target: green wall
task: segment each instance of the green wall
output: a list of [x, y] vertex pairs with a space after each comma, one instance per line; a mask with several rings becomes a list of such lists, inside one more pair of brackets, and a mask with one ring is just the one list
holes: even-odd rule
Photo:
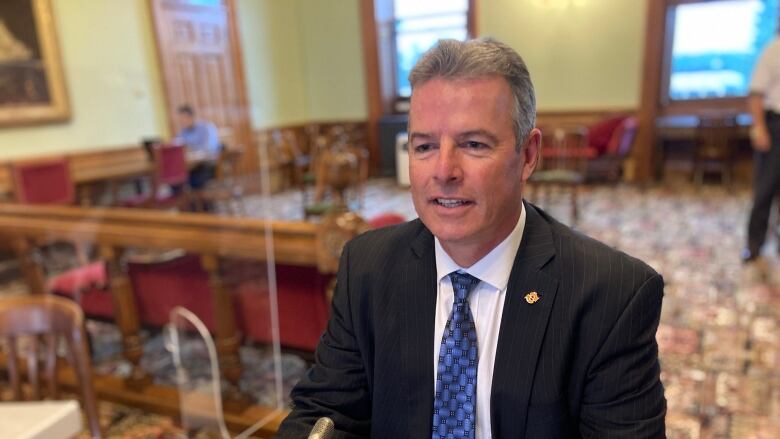
[[581, 0], [565, 8], [545, 8], [536, 0], [479, 0], [478, 29], [479, 36], [492, 36], [514, 47], [526, 61], [536, 89], [539, 110], [568, 110], [619, 107], [635, 108], [639, 106], [647, 0]]
[[367, 115], [366, 90], [362, 51], [362, 38], [360, 26], [359, 0], [298, 0], [301, 17], [301, 23], [305, 74], [307, 120], [324, 120], [365, 119]]
[[252, 123], [255, 128], [292, 124], [315, 120], [363, 119], [367, 116], [358, 0], [238, 0], [238, 13], [247, 84], [252, 112]]
[[69, 122], [13, 128], [0, 128], [0, 159], [24, 156], [32, 156], [99, 147], [123, 146], [139, 142], [142, 137], [168, 135], [159, 70], [157, 65], [151, 19], [146, 1], [122, 1], [68, 0], [51, 2], [58, 34], [66, 86], [70, 99], [72, 116]]
[[253, 127], [258, 128], [299, 123], [306, 120], [306, 89], [303, 85], [305, 81], [299, 7], [297, 1], [261, 0], [238, 0], [237, 11], [243, 56]]

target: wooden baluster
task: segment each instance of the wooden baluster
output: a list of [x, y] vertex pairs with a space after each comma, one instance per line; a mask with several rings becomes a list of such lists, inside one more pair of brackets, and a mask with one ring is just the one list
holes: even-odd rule
[[30, 239], [23, 237], [18, 237], [13, 240], [12, 245], [20, 265], [21, 270], [29, 289], [30, 293], [37, 294], [43, 294], [46, 290], [44, 273], [40, 263], [40, 258], [35, 247], [31, 244]]
[[100, 247], [101, 257], [106, 261], [110, 280], [110, 289], [112, 293], [114, 315], [122, 336], [123, 357], [131, 363], [132, 369], [125, 383], [130, 389], [141, 389], [151, 383], [151, 378], [140, 368], [140, 362], [143, 352], [143, 344], [139, 333], [140, 327], [139, 317], [130, 282], [122, 263], [121, 259], [124, 249], [104, 245]]
[[225, 289], [221, 274], [219, 258], [214, 255], [202, 255], [201, 264], [203, 268], [209, 275], [209, 283], [212, 294], [216, 332], [215, 342], [221, 371], [228, 383], [227, 387], [223, 389], [223, 404], [226, 410], [233, 412], [241, 412], [249, 405], [250, 401], [248, 397], [239, 390], [239, 382], [243, 369], [240, 361], [238, 349], [240, 344], [239, 335], [236, 328], [234, 311], [232, 299], [229, 292]]

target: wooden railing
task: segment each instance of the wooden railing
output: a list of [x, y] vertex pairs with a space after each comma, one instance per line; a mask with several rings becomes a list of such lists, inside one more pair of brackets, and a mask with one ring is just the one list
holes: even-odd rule
[[123, 255], [130, 248], [167, 250], [175, 248], [200, 255], [202, 268], [208, 273], [215, 319], [215, 338], [222, 372], [229, 383], [224, 393], [226, 409], [234, 413], [241, 412], [248, 404], [248, 399], [237, 389], [242, 370], [238, 355], [239, 342], [232, 300], [223, 280], [221, 266], [226, 257], [262, 261], [266, 259], [266, 226], [270, 227], [273, 239], [273, 252], [276, 262], [291, 265], [316, 266], [316, 225], [302, 222], [287, 222], [229, 218], [201, 214], [123, 209], [108, 209], [0, 204], [0, 237], [12, 246], [20, 261], [22, 270], [31, 292], [41, 294], [45, 289], [44, 273], [34, 257], [36, 247], [52, 241], [68, 241], [95, 245], [108, 266], [111, 291], [116, 322], [121, 330], [123, 356], [132, 366], [132, 372], [123, 384], [128, 389], [141, 392], [151, 381], [139, 365], [143, 349], [139, 334], [140, 322], [128, 276], [123, 266]]
[[[100, 148], [81, 150], [55, 154], [56, 157], [66, 157], [70, 163], [72, 180], [75, 184], [87, 189], [88, 194], [90, 186], [96, 183], [120, 180], [150, 174], [153, 166], [143, 148], [139, 145], [117, 145]], [[361, 125], [365, 122], [361, 120], [351, 120], [347, 121], [329, 121], [306, 124], [294, 124], [256, 130], [253, 134], [253, 147], [257, 147], [262, 139], [275, 129], [288, 129], [294, 131], [302, 146], [306, 151], [309, 141], [306, 132], [306, 126], [315, 125], [320, 126], [322, 130], [326, 130], [333, 126], [355, 124]], [[51, 156], [45, 155], [21, 157], [17, 159], [8, 159], [0, 161], [0, 199], [10, 200], [13, 196], [13, 185], [10, 167], [13, 162], [43, 159]], [[280, 161], [284, 161], [284, 157], [269, 157], [272, 183], [282, 178], [279, 174]], [[281, 189], [286, 187], [284, 182], [272, 184], [272, 188]]]
[[[89, 184], [113, 179], [121, 177], [150, 174], [152, 166], [145, 151], [139, 145], [131, 145], [114, 148], [73, 152], [57, 155], [67, 157], [70, 163], [72, 179], [76, 185]], [[16, 160], [7, 160], [0, 163], [0, 198], [12, 199], [13, 185], [9, 166]], [[26, 157], [18, 160], [26, 161], [46, 157]]]

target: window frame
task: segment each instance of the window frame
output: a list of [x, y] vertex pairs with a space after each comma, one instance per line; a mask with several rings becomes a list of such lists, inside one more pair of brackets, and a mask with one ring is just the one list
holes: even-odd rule
[[[398, 29], [398, 24], [400, 20], [394, 17], [393, 24], [393, 35], [392, 39], [393, 45], [393, 86], [396, 103], [402, 100], [408, 101], [409, 96], [403, 96], [400, 92], [400, 83], [398, 73], [399, 69], [398, 48], [398, 40], [399, 36]], [[456, 13], [449, 12], [447, 13], [436, 13], [407, 18], [404, 20], [411, 20], [431, 18], [439, 18], [447, 16], [454, 16]], [[467, 1], [465, 13], [465, 28], [466, 38], [473, 38], [469, 31], [469, 20], [470, 2]], [[436, 30], [460, 30], [463, 28], [457, 27], [441, 27]], [[427, 32], [424, 28], [408, 32], [408, 34]]]
[[[382, 115], [399, 114], [404, 114], [408, 112], [409, 98], [400, 96], [397, 90], [397, 54], [394, 9], [394, 0], [370, 0], [373, 4], [373, 23], [369, 23], [369, 27], [373, 27], [373, 31], [376, 39], [376, 46], [368, 49], [374, 49], [376, 53], [367, 55], [367, 63], [374, 56], [376, 60], [376, 69], [379, 79], [378, 87], [372, 87], [369, 83], [368, 88], [369, 100], [378, 99], [381, 103]], [[466, 26], [467, 38], [474, 38], [477, 34], [477, 0], [467, 0]], [[369, 66], [367, 72], [371, 70]]]

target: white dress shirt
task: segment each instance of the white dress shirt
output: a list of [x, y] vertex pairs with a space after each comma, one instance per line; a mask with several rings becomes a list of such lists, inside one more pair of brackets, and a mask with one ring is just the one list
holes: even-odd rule
[[477, 374], [475, 439], [491, 439], [490, 402], [493, 371], [501, 321], [509, 277], [523, 234], [526, 217], [525, 207], [523, 207], [518, 223], [508, 237], [481, 259], [471, 266], [466, 268], [458, 266], [444, 250], [437, 237], [435, 241], [435, 252], [438, 282], [436, 311], [433, 365], [434, 371], [434, 390], [437, 376], [437, 366], [442, 337], [453, 306], [454, 296], [451, 282], [448, 275], [454, 271], [465, 272], [477, 278], [481, 281], [469, 295], [469, 304], [476, 325], [478, 353], [478, 369]]
[[755, 66], [750, 86], [750, 91], [764, 95], [764, 109], [780, 113], [780, 37], [777, 37], [766, 46]]

